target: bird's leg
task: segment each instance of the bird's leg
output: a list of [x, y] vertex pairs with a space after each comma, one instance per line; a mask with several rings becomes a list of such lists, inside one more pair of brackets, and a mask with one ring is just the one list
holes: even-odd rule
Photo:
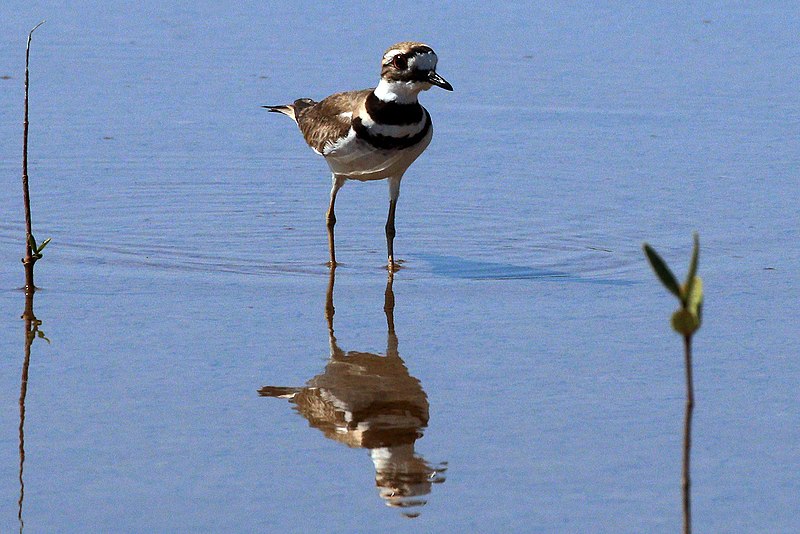
[[395, 225], [395, 213], [397, 201], [396, 200], [390, 200], [389, 212], [385, 229], [387, 242], [388, 260], [388, 267], [390, 271], [394, 271], [395, 269], [393, 249], [393, 240], [396, 234]]
[[335, 257], [334, 232], [334, 228], [336, 221], [334, 209], [336, 197], [338, 191], [344, 183], [345, 179], [334, 175], [332, 178], [333, 182], [330, 194], [330, 201], [328, 210], [326, 214], [330, 260], [328, 265], [332, 268], [335, 268], [337, 264]]
[[330, 259], [328, 263], [329, 268], [335, 269], [337, 263], [335, 257], [334, 231], [333, 224], [328, 224], [327, 228], [329, 249], [329, 253]]
[[389, 211], [385, 228], [387, 242], [388, 262], [388, 268], [390, 272], [396, 271], [398, 267], [395, 263], [393, 249], [393, 241], [396, 233], [395, 226], [395, 216], [397, 201], [399, 196], [400, 178], [391, 178], [389, 183], [390, 191], [390, 198]]

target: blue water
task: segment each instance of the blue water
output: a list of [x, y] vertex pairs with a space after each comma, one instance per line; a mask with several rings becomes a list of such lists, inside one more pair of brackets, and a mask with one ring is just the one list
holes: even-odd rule
[[[0, 378], [0, 531], [20, 531], [20, 390], [25, 344], [23, 280], [20, 175], [24, 48], [28, 30], [44, 18], [32, 44], [30, 170], [35, 236], [54, 238], [36, 268], [35, 312], [45, 336], [32, 343], [25, 403], [22, 520], [26, 532], [163, 531], [675, 532], [682, 526], [680, 480], [684, 390], [681, 344], [667, 323], [676, 303], [654, 278], [639, 248], [648, 240], [682, 276], [689, 259], [692, 231], [699, 231], [706, 300], [703, 327], [696, 336], [692, 506], [696, 532], [793, 532], [800, 529], [798, 317], [800, 121], [798, 15], [793, 3], [710, 3], [676, 6], [497, 3], [484, 6], [371, 3], [300, 5], [285, 3], [108, 4], [11, 1], [0, 6], [0, 176]], [[327, 169], [286, 118], [268, 114], [258, 106], [374, 85], [384, 48], [406, 38], [425, 41], [439, 53], [439, 71], [456, 89], [422, 94], [436, 128], [433, 143], [405, 176], [398, 209], [395, 251], [405, 262], [392, 283], [395, 354], [387, 321], [384, 222], [388, 206], [386, 183], [347, 184], [337, 199], [337, 252], [333, 328], [345, 361], [334, 358], [326, 312], [329, 281], [324, 216], [329, 188]], [[319, 393], [317, 404], [258, 395], [264, 386]], [[391, 480], [408, 493], [400, 507], [386, 507]], [[396, 399], [365, 415], [358, 403], [386, 397]], [[389, 432], [377, 448], [365, 422]], [[385, 459], [401, 476], [388, 477]]]

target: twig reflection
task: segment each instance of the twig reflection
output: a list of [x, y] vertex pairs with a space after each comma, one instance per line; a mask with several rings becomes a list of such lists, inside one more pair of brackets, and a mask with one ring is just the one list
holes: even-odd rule
[[20, 490], [18, 502], [18, 517], [21, 533], [24, 528], [23, 514], [24, 484], [23, 472], [25, 459], [24, 436], [25, 410], [25, 402], [27, 394], [28, 377], [32, 343], [36, 337], [42, 338], [49, 342], [40, 328], [42, 322], [35, 317], [33, 309], [34, 289], [25, 289], [25, 308], [21, 317], [24, 322], [25, 334], [24, 357], [22, 369], [21, 384], [19, 402], [20, 415], [19, 422], [19, 478]]
[[329, 330], [330, 358], [323, 372], [311, 379], [302, 387], [265, 386], [258, 391], [261, 396], [286, 398], [295, 405], [296, 410], [327, 437], [350, 446], [368, 449], [375, 468], [376, 483], [380, 496], [388, 506], [402, 508], [405, 516], [414, 517], [419, 516], [419, 507], [425, 505], [433, 484], [445, 482], [446, 463], [434, 466], [415, 453], [415, 444], [429, 420], [429, 403], [419, 380], [410, 375], [398, 352], [398, 342], [394, 325], [394, 297], [391, 274], [386, 285], [384, 305], [388, 331], [386, 355], [354, 351], [345, 351], [340, 348], [334, 334], [333, 320], [334, 316], [333, 295], [336, 268], [331, 268], [328, 287], [325, 314]]

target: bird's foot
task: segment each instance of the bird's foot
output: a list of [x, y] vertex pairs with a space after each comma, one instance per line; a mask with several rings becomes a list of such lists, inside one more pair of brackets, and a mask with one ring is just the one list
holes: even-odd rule
[[403, 260], [395, 260], [391, 257], [389, 257], [387, 266], [387, 270], [391, 273], [399, 272], [398, 271], [403, 268], [402, 263], [406, 262]]

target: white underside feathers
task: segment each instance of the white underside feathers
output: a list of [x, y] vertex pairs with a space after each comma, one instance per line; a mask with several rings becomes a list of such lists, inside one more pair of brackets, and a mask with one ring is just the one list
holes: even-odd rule
[[399, 150], [387, 149], [377, 149], [365, 141], [356, 137], [355, 132], [352, 128], [347, 136], [338, 140], [327, 147], [323, 154], [332, 172], [337, 175], [347, 178], [365, 181], [382, 179], [402, 176], [408, 168], [429, 145], [432, 135], [432, 131], [416, 145], [408, 148]]

